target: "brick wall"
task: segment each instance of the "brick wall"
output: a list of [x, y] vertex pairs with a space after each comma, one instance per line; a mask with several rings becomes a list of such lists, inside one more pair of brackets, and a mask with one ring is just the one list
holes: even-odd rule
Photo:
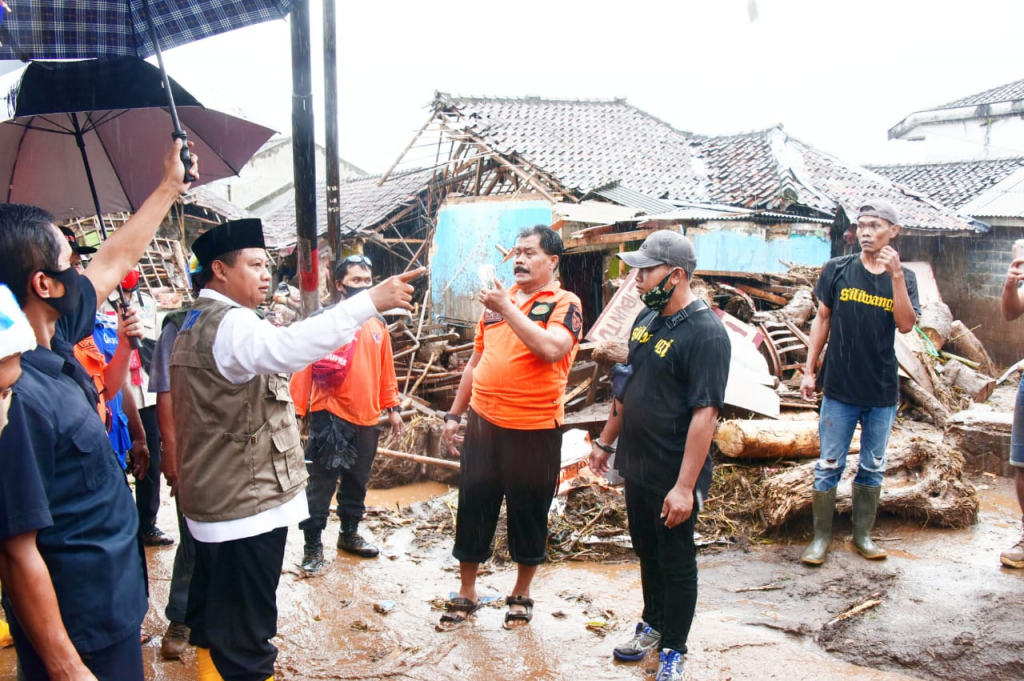
[[994, 227], [988, 234], [965, 237], [900, 237], [899, 251], [903, 260], [919, 260], [931, 263], [943, 299], [950, 307], [954, 317], [964, 322], [970, 328], [978, 326], [974, 331], [998, 365], [1009, 366], [1024, 357], [1024, 319], [1009, 324], [1003, 320], [1000, 310], [1000, 299], [1014, 241], [1024, 237], [1024, 227]]

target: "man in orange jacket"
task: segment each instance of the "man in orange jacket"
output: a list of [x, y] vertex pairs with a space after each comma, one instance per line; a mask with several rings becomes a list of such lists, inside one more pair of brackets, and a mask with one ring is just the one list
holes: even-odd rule
[[[309, 479], [307, 494], [310, 517], [300, 523], [305, 541], [302, 569], [310, 573], [318, 571], [324, 564], [321, 536], [328, 518], [330, 498], [337, 487], [337, 513], [342, 523], [337, 548], [362, 557], [377, 557], [379, 549], [359, 536], [358, 527], [365, 510], [365, 496], [379, 437], [378, 423], [381, 411], [386, 409], [393, 433], [400, 435], [405, 427], [400, 415], [397, 382], [389, 333], [382, 319], [375, 317], [364, 323], [351, 342], [293, 376], [291, 383], [291, 394], [299, 416], [311, 415], [310, 434], [306, 449], [306, 463]], [[364, 255], [351, 255], [340, 263], [335, 274], [335, 285], [345, 298], [371, 287], [373, 264]]]

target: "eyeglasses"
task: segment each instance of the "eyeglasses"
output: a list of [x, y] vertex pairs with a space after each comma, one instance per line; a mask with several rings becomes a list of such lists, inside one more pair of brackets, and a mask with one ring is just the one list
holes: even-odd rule
[[365, 264], [365, 266], [372, 269], [373, 265], [371, 260], [367, 256], [360, 254], [355, 254], [345, 257], [342, 263], [361, 264]]

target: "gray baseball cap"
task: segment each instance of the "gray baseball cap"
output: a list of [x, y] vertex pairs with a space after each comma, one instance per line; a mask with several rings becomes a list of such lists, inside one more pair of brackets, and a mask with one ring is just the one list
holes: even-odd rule
[[886, 220], [894, 225], [899, 224], [899, 214], [896, 208], [889, 202], [883, 199], [876, 198], [867, 200], [859, 207], [858, 214], [858, 219], [862, 217], [877, 217]]
[[659, 230], [648, 236], [637, 251], [615, 254], [628, 265], [635, 268], [653, 267], [661, 264], [665, 264], [682, 269], [689, 274], [696, 270], [696, 255], [693, 245], [687, 237], [677, 232], [668, 230]]

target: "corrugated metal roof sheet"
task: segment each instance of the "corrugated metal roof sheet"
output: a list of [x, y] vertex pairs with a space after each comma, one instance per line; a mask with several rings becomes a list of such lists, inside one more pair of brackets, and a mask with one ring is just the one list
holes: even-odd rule
[[672, 209], [672, 204], [631, 189], [616, 182], [609, 186], [596, 190], [592, 193], [624, 206], [635, 207], [649, 214], [665, 212]]
[[776, 212], [748, 210], [716, 206], [706, 206], [697, 205], [679, 207], [661, 214], [642, 216], [634, 219], [640, 221], [652, 220], [705, 222], [718, 221], [748, 221], [786, 223], [802, 223], [831, 224], [832, 218], [808, 217]]
[[961, 207], [962, 211], [968, 214], [983, 217], [1007, 217], [1024, 218], [1024, 168], [1018, 170], [968, 203]]

